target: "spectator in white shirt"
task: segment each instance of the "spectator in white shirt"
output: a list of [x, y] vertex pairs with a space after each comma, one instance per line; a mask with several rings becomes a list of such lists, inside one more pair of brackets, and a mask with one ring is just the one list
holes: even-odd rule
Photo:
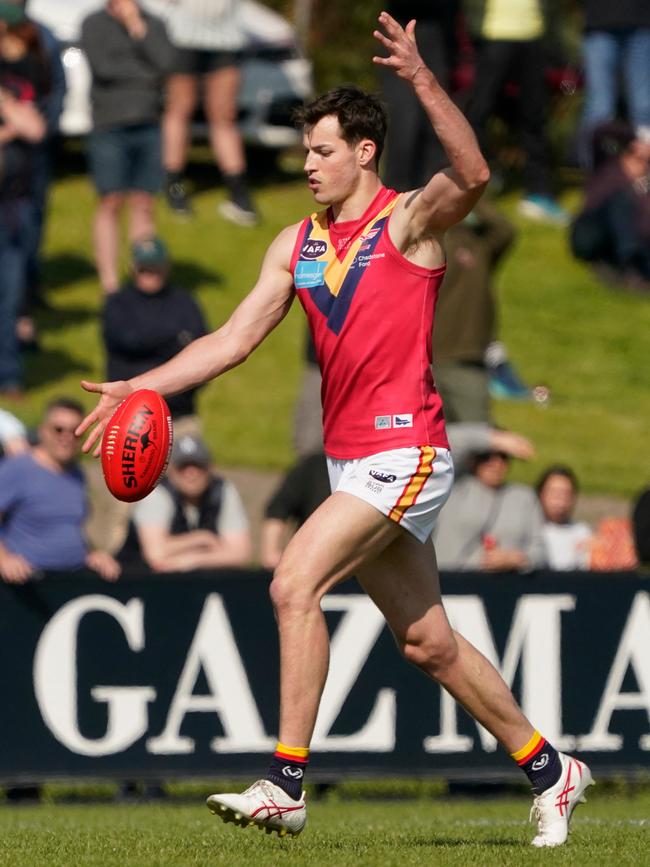
[[548, 565], [553, 570], [562, 571], [588, 569], [592, 531], [586, 523], [573, 521], [578, 492], [578, 483], [574, 472], [568, 467], [561, 465], [554, 465], [545, 470], [538, 481], [536, 488], [545, 519], [544, 528], [544, 539], [547, 550]]

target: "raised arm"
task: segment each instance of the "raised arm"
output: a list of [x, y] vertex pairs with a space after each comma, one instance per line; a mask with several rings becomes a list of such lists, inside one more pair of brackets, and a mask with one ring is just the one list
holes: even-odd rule
[[375, 29], [374, 36], [388, 52], [388, 57], [373, 57], [375, 64], [386, 66], [412, 86], [424, 110], [450, 161], [450, 168], [435, 174], [424, 187], [403, 196], [391, 224], [398, 223], [405, 233], [407, 243], [428, 234], [440, 233], [461, 220], [473, 207], [480, 197], [489, 179], [489, 170], [469, 123], [424, 63], [419, 53], [415, 38], [416, 20], [410, 20], [405, 29], [386, 12], [379, 14], [379, 22], [384, 32]]
[[[103, 383], [82, 382], [83, 389], [102, 395], [98, 405], [82, 422], [75, 432], [80, 435], [95, 425], [84, 443], [83, 450], [88, 453], [97, 442], [110, 416], [122, 400], [135, 390], [146, 388], [155, 390], [164, 395], [172, 395], [201, 385], [243, 362], [286, 315], [294, 298], [293, 281], [290, 271], [290, 261], [298, 230], [297, 224], [282, 231], [270, 245], [263, 262], [259, 278], [254, 288], [237, 307], [226, 323], [214, 332], [194, 341], [168, 362], [127, 381]], [[97, 445], [95, 456], [100, 453]]]

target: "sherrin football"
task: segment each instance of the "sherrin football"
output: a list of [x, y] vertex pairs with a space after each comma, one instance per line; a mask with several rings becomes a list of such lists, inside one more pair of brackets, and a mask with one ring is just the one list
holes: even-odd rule
[[119, 405], [110, 419], [104, 431], [101, 448], [102, 467], [107, 487], [114, 497], [124, 502], [134, 502], [147, 496], [154, 488], [166, 469], [172, 445], [172, 422], [169, 409], [163, 397], [153, 390], [143, 389], [134, 392]]

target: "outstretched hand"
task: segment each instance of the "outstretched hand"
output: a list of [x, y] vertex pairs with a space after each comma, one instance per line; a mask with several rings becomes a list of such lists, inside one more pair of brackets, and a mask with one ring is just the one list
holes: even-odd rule
[[97, 458], [101, 452], [101, 436], [108, 421], [119, 404], [133, 392], [132, 388], [126, 381], [118, 381], [98, 384], [82, 380], [81, 385], [87, 391], [102, 394], [99, 402], [94, 410], [86, 416], [75, 431], [75, 436], [81, 436], [94, 425], [82, 447], [82, 452], [87, 453], [96, 445], [93, 455]]
[[378, 18], [380, 24], [385, 32], [378, 30], [373, 31], [373, 36], [388, 50], [388, 57], [373, 56], [373, 63], [392, 68], [399, 77], [412, 83], [417, 72], [421, 69], [426, 68], [418, 50], [415, 38], [416, 20], [410, 20], [405, 29], [386, 12], [381, 12]]

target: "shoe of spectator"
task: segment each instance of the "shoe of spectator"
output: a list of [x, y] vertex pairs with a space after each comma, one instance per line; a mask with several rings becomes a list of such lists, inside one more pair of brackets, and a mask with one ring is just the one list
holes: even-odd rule
[[529, 219], [561, 226], [567, 226], [570, 220], [569, 215], [552, 197], [538, 194], [531, 194], [522, 199], [519, 203], [518, 207], [519, 213]]
[[238, 203], [233, 200], [227, 200], [219, 203], [218, 210], [222, 217], [237, 225], [244, 227], [252, 227], [258, 224], [259, 220], [258, 215], [251, 205], [246, 206]]
[[188, 194], [182, 183], [175, 181], [166, 186], [166, 196], [167, 202], [171, 210], [176, 214], [182, 216], [191, 216], [193, 212]]
[[531, 396], [530, 390], [522, 381], [509, 361], [505, 360], [490, 371], [489, 389], [492, 396], [497, 399], [524, 400], [528, 400]]

